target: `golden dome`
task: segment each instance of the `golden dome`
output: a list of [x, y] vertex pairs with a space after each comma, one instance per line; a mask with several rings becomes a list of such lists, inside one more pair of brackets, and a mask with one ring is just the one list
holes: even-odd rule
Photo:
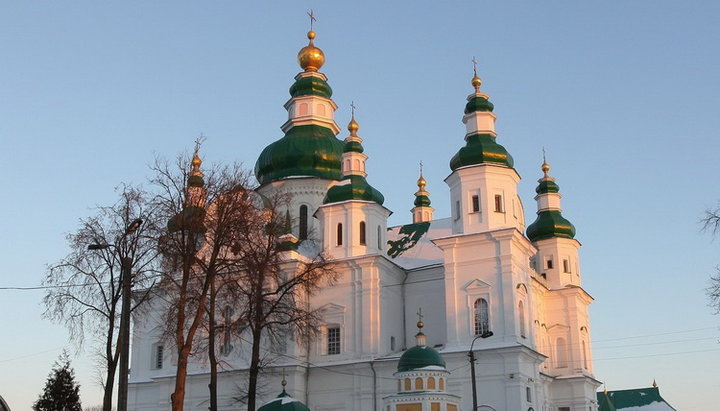
[[480, 87], [482, 83], [481, 79], [475, 74], [472, 79], [471, 82], [472, 86], [475, 88], [476, 92], [479, 92]]
[[357, 122], [354, 118], [354, 116], [353, 116], [350, 121], [347, 127], [352, 136], [355, 136], [359, 128], [359, 124]]
[[422, 175], [421, 175], [417, 181], [417, 184], [421, 191], [423, 191], [426, 185], [426, 181]]
[[314, 72], [319, 70], [322, 66], [324, 64], [325, 58], [323, 51], [315, 46], [313, 40], [316, 34], [312, 29], [306, 34], [309, 40], [309, 44], [301, 49], [298, 54], [298, 64], [307, 72]]
[[200, 171], [200, 167], [202, 163], [202, 161], [199, 157], [197, 150], [196, 150], [191, 161], [192, 169], [190, 173], [188, 174], [191, 176], [198, 176], [202, 177], [205, 175]]

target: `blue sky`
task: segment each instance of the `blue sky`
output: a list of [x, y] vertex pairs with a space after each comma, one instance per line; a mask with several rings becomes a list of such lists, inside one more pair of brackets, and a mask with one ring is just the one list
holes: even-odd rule
[[[286, 119], [287, 91], [299, 69], [294, 57], [306, 42], [308, 8], [318, 15], [316, 43], [328, 57], [324, 69], [339, 107], [335, 119], [344, 128], [350, 118], [349, 103], [354, 100], [368, 161], [369, 181], [384, 193], [392, 224], [409, 222], [419, 163], [422, 159], [437, 218], [449, 215], [449, 194], [443, 180], [449, 173], [448, 160], [463, 145], [464, 127], [460, 121], [472, 74], [471, 57], [477, 56], [479, 73], [496, 109], [498, 140], [514, 155], [528, 221], [534, 219], [534, 191], [544, 146], [563, 195], [564, 215], [576, 225], [582, 248], [583, 285], [596, 300], [591, 309], [596, 376], [612, 389], [648, 386], [656, 378], [664, 396], [679, 410], [708, 410], [714, 407], [710, 393], [720, 388], [715, 372], [720, 366], [720, 318], [713, 315], [703, 291], [720, 258], [720, 244], [699, 229], [704, 210], [718, 204], [720, 104], [719, 3], [655, 1], [615, 2], [392, 2], [271, 1], [37, 2], [7, 1], [0, 16], [0, 142], [6, 195], [0, 205], [0, 287], [40, 285], [46, 266], [67, 253], [64, 238], [95, 205], [112, 203], [119, 182], [145, 182], [154, 155], [170, 157], [190, 148], [200, 132], [209, 137], [202, 149], [207, 162], [241, 161], [251, 168], [263, 147], [282, 136], [279, 127]], [[64, 328], [40, 319], [42, 291], [0, 290], [0, 393], [14, 409], [28, 409], [40, 391], [51, 365], [68, 341]], [[87, 350], [74, 360], [85, 405], [99, 404], [101, 395]]]

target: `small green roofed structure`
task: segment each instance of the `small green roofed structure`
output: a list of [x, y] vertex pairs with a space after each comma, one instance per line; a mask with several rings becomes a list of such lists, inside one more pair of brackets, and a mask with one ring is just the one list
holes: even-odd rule
[[436, 350], [426, 345], [426, 337], [422, 330], [424, 323], [418, 320], [417, 326], [419, 330], [416, 336], [417, 345], [407, 350], [401, 357], [398, 364], [397, 372], [402, 372], [423, 369], [427, 369], [427, 367], [438, 367], [444, 370], [446, 365], [444, 360]]
[[622, 390], [597, 392], [597, 398], [599, 406], [599, 411], [617, 411], [621, 410], [644, 411], [677, 411], [664, 400], [660, 394], [656, 383], [654, 381], [653, 387], [645, 388]]
[[284, 390], [287, 383], [284, 377], [282, 381], [283, 390], [276, 398], [269, 401], [258, 409], [258, 411], [311, 411], [308, 407], [300, 401], [292, 397]]
[[537, 217], [535, 221], [527, 227], [526, 233], [528, 238], [534, 242], [540, 240], [551, 238], [561, 238], [574, 239], [576, 231], [574, 225], [561, 215], [560, 202], [559, 186], [555, 183], [555, 179], [549, 175], [550, 166], [545, 160], [541, 168], [544, 174], [542, 178], [538, 180], [539, 185], [536, 189], [537, 196], [535, 198], [538, 202], [538, 208]]

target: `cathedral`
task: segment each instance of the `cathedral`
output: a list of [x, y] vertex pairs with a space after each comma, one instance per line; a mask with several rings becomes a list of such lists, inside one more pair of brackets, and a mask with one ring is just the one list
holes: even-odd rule
[[[284, 136], [261, 151], [255, 166], [259, 194], [288, 193], [291, 199], [287, 210], [294, 222], [292, 233], [294, 247], [287, 251], [287, 259], [301, 259], [304, 253], [320, 249], [330, 257], [340, 277], [333, 285], [324, 288], [310, 301], [322, 314], [322, 335], [308, 347], [289, 341], [281, 347], [265, 347], [268, 357], [274, 359], [265, 370], [260, 410], [286, 409], [324, 411], [453, 411], [473, 409], [503, 411], [598, 411], [596, 391], [600, 384], [594, 377], [588, 307], [593, 298], [583, 289], [579, 249], [574, 227], [562, 214], [560, 189], [546, 161], [539, 167], [534, 221], [526, 225], [524, 208], [518, 193], [519, 174], [495, 129], [494, 107], [475, 72], [461, 119], [467, 128], [463, 139], [457, 135], [457, 153], [449, 161], [448, 185], [452, 215], [436, 219], [425, 179], [420, 172], [409, 224], [388, 228], [383, 194], [371, 185], [372, 174], [354, 113], [345, 133], [333, 118], [337, 109], [327, 77], [320, 71], [326, 57], [315, 44], [315, 31], [307, 33], [309, 44], [301, 49], [297, 57], [302, 71], [295, 76], [285, 108], [289, 118], [281, 127]], [[151, 313], [134, 322], [128, 408], [134, 410], [169, 410], [174, 383], [173, 349], [160, 338], [157, 320]], [[218, 402], [221, 410], [245, 409], [234, 400], [247, 376], [250, 347], [240, 337], [223, 343]], [[209, 366], [198, 358], [189, 368], [185, 401], [187, 410], [207, 410], [209, 403]]]

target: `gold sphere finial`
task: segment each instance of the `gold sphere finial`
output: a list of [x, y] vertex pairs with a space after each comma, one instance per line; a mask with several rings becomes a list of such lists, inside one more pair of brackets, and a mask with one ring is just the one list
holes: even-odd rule
[[424, 190], [426, 186], [426, 181], [422, 175], [421, 175], [417, 181], [417, 184], [420, 190], [420, 191], [424, 191]]
[[544, 146], [542, 150], [543, 152], [543, 163], [541, 167], [541, 169], [543, 172], [545, 177], [549, 177], [549, 175], [550, 165], [547, 163], [546, 158], [546, 153], [544, 148]]
[[355, 119], [354, 115], [355, 111], [355, 110], [354, 100], [350, 105], [351, 109], [351, 119], [348, 125], [348, 130], [351, 134], [351, 136], [355, 136], [358, 134], [356, 134], [359, 128], [359, 125]]
[[204, 140], [204, 136], [201, 134], [200, 138], [197, 139], [193, 157], [191, 160], [191, 164], [192, 168], [189, 174], [191, 176], [196, 176], [203, 177], [204, 175], [200, 170], [200, 166], [202, 165], [202, 161], [199, 156], [199, 150], [203, 140]]
[[313, 29], [313, 24], [316, 20], [315, 16], [312, 10], [307, 14], [310, 18], [310, 29], [307, 34], [309, 40], [309, 44], [301, 49], [298, 54], [298, 62], [302, 69], [307, 72], [316, 72], [321, 68], [325, 60], [324, 54], [321, 49], [315, 47], [313, 39], [316, 37], [316, 33]]
[[477, 93], [481, 92], [479, 90], [482, 83], [482, 81], [478, 75], [477, 74], [477, 61], [474, 55], [472, 61], [473, 65], [473, 69], [474, 75], [471, 81], [471, 84], [474, 88], [476, 93]]

